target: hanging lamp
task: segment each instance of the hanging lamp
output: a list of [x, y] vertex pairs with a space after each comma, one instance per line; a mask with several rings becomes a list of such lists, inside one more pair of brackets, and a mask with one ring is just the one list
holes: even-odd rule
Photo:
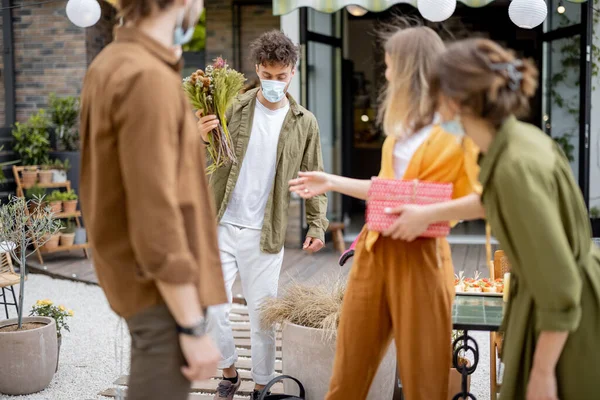
[[96, 24], [99, 20], [101, 16], [101, 7], [97, 0], [69, 0], [66, 6], [66, 13], [69, 20], [75, 25], [82, 28], [90, 27]]
[[424, 18], [432, 22], [441, 22], [446, 20], [451, 17], [455, 10], [457, 5], [457, 0], [418, 0], [417, 5], [419, 11]]
[[547, 16], [548, 10], [548, 6], [544, 0], [513, 0], [510, 4], [508, 10], [511, 21], [521, 28], [526, 29], [532, 29], [538, 26], [544, 22]]

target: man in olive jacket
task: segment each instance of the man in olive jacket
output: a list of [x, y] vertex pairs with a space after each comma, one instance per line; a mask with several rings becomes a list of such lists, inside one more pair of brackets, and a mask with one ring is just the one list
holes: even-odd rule
[[[318, 125], [314, 115], [296, 103], [287, 91], [295, 72], [295, 66], [298, 59], [298, 49], [282, 31], [272, 31], [264, 34], [251, 45], [252, 56], [261, 85], [241, 95], [227, 113], [228, 127], [232, 137], [237, 163], [219, 168], [211, 177], [211, 186], [215, 196], [219, 223], [219, 245], [227, 293], [231, 302], [233, 284], [238, 271], [249, 310], [253, 366], [252, 374], [256, 387], [252, 398], [258, 398], [258, 391], [275, 376], [275, 331], [261, 328], [259, 310], [261, 302], [266, 298], [276, 296], [282, 262], [290, 195], [287, 182], [296, 177], [299, 171], [323, 171], [323, 166]], [[229, 306], [212, 310], [211, 329], [222, 355], [223, 380], [220, 384], [215, 399], [231, 399], [241, 384], [235, 366], [237, 355], [228, 316]], [[327, 201], [326, 196], [318, 196], [306, 202], [306, 217], [309, 227], [304, 249], [309, 252], [319, 251], [324, 245], [324, 237], [328, 224], [326, 217]], [[215, 116], [209, 115], [201, 118], [198, 124], [200, 132], [206, 143], [210, 131], [218, 126]]]

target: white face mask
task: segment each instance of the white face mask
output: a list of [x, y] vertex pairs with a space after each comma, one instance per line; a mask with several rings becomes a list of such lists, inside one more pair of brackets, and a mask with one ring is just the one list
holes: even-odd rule
[[452, 120], [446, 121], [440, 124], [443, 130], [455, 136], [461, 142], [465, 134], [464, 128], [459, 115], [457, 114]]
[[[195, 31], [196, 25], [192, 18], [192, 14], [189, 10], [182, 10], [178, 17], [177, 24], [174, 31], [173, 36], [173, 42], [175, 46], [182, 45], [188, 43], [193, 37]], [[183, 25], [186, 15], [186, 11], [188, 14], [188, 19], [189, 17], [188, 25], [186, 30], [183, 29]]]
[[262, 93], [265, 99], [271, 103], [277, 103], [282, 100], [286, 93], [286, 87], [288, 83], [279, 81], [269, 80], [261, 80]]

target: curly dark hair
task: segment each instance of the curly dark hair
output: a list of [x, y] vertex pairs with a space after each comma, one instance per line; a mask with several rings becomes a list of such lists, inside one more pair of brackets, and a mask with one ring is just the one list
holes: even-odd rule
[[281, 30], [272, 30], [262, 34], [259, 38], [253, 41], [250, 46], [251, 54], [251, 59], [255, 65], [272, 65], [295, 66], [298, 60], [299, 54], [298, 46], [293, 43], [290, 38], [285, 35]]

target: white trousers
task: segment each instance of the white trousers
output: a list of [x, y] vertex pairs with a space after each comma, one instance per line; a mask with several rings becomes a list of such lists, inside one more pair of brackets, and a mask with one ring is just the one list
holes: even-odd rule
[[220, 369], [227, 368], [235, 364], [238, 358], [229, 317], [232, 300], [232, 287], [239, 271], [244, 296], [248, 305], [251, 333], [252, 376], [255, 383], [261, 385], [265, 385], [275, 377], [275, 367], [276, 339], [274, 330], [265, 330], [261, 328], [259, 307], [264, 299], [277, 296], [278, 283], [283, 257], [283, 250], [277, 254], [267, 254], [260, 251], [261, 230], [242, 228], [227, 224], [221, 224], [218, 229], [220, 253], [224, 278], [229, 304], [213, 307], [209, 311], [209, 333], [219, 348], [222, 358], [219, 364]]

